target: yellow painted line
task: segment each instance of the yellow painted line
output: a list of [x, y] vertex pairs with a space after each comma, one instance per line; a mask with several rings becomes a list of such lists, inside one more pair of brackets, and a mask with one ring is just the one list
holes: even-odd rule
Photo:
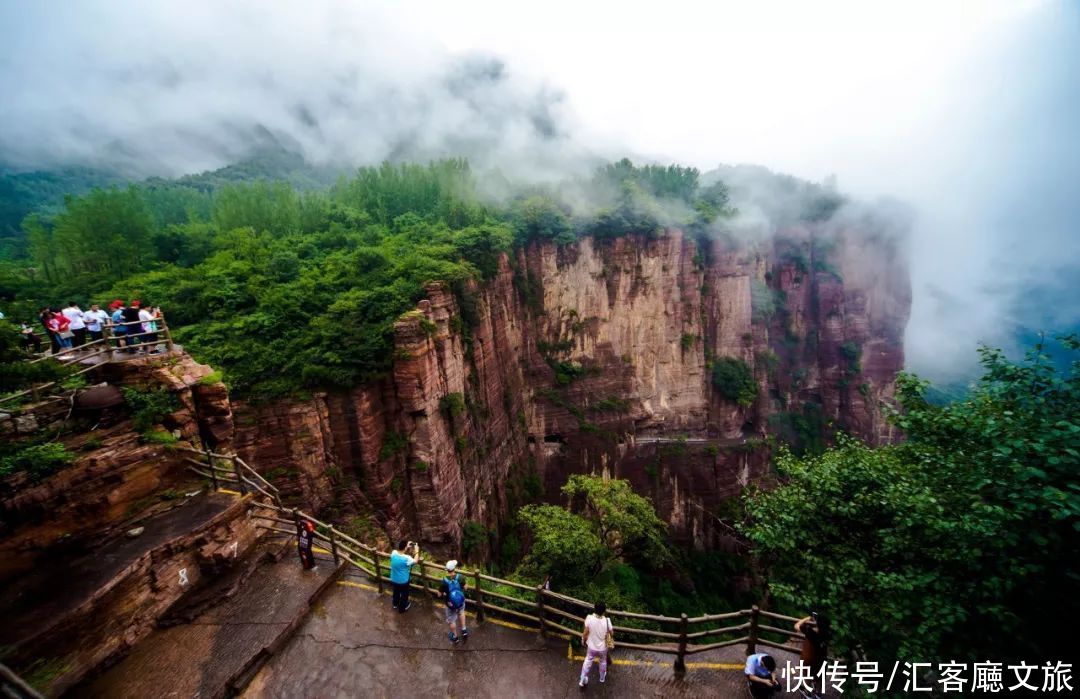
[[374, 592], [378, 592], [378, 588], [374, 586], [356, 582], [350, 581], [342, 581], [340, 580], [336, 582], [338, 585], [345, 586], [354, 587]]
[[[744, 664], [732, 663], [686, 662], [686, 669], [730, 670], [744, 670]], [[614, 665], [646, 667], [657, 666], [669, 666], [671, 662], [628, 659], [610, 658], [609, 663]], [[507, 628], [535, 633], [535, 629], [489, 616], [482, 623], [490, 623]], [[343, 580], [339, 580], [336, 585], [352, 587], [374, 592], [378, 591], [377, 587], [367, 584]], [[585, 660], [584, 656], [574, 655], [572, 645], [568, 642], [567, 649], [567, 660], [573, 662], [580, 662]], [[569, 640], [565, 634], [552, 634], [557, 637]]]
[[331, 554], [332, 556], [332, 552], [330, 551], [317, 546], [312, 546], [313, 550], [317, 552], [327, 554]]
[[[730, 663], [685, 662], [686, 669], [738, 670], [744, 670], [744, 664]], [[673, 661], [654, 661], [630, 659], [610, 658], [609, 664], [628, 666], [641, 666], [645, 667], [658, 666], [667, 666], [671, 665]], [[572, 650], [568, 643], [568, 660], [577, 661], [584, 661], [586, 656], [576, 656], [572, 654]]]

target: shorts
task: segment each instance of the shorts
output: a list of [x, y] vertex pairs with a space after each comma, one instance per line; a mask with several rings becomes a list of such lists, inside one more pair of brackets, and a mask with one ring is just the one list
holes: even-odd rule
[[455, 608], [447, 606], [445, 609], [446, 619], [447, 623], [452, 624], [458, 620], [459, 615], [464, 615], [465, 609], [464, 605], [459, 608]]

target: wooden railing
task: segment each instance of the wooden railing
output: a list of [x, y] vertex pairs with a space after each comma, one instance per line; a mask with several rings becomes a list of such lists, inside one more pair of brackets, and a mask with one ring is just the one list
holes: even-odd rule
[[[744, 645], [748, 656], [761, 646], [799, 653], [800, 647], [789, 642], [799, 636], [793, 629], [796, 618], [766, 611], [754, 607], [733, 612], [689, 617], [685, 614], [676, 617], [608, 610], [606, 615], [612, 619], [618, 647], [674, 656], [674, 670], [685, 671], [685, 657], [730, 646]], [[552, 633], [571, 638], [580, 635], [585, 616], [593, 610], [593, 603], [551, 591], [543, 585], [534, 586], [488, 575], [479, 571], [459, 568], [459, 572], [472, 584], [466, 586], [466, 597], [472, 601], [479, 619], [492, 614], [527, 623], [542, 635]], [[316, 526], [315, 539], [326, 544], [336, 564], [344, 560], [367, 575], [382, 593], [389, 582], [389, 554], [367, 545], [303, 512], [267, 502], [252, 501], [250, 510], [259, 528], [296, 537], [301, 520], [309, 520]], [[437, 598], [439, 581], [444, 571], [442, 564], [425, 560], [418, 564], [419, 576], [413, 575], [411, 587]], [[782, 622], [786, 629], [762, 621]]]
[[42, 695], [5, 665], [0, 664], [0, 697], [7, 699], [42, 699]]
[[[210, 480], [212, 489], [219, 490], [226, 485], [235, 486], [242, 495], [249, 492], [260, 495], [279, 508], [282, 506], [279, 490], [236, 454], [227, 454], [215, 453], [210, 450], [200, 450], [189, 447], [175, 446], [174, 450], [196, 455], [202, 458], [183, 457], [190, 471]], [[226, 462], [230, 465], [224, 468], [218, 462]]]
[[82, 344], [79, 348], [65, 348], [57, 354], [43, 354], [29, 361], [30, 364], [51, 360], [63, 367], [84, 362], [92, 358], [105, 356], [101, 359], [56, 381], [33, 385], [28, 389], [0, 397], [0, 404], [30, 396], [36, 401], [42, 392], [55, 387], [71, 377], [81, 375], [111, 362], [121, 361], [128, 348], [138, 348], [148, 343], [120, 346], [120, 340], [127, 342], [127, 338], [141, 338], [149, 336], [162, 336], [154, 344], [165, 344], [168, 352], [172, 351], [174, 346], [168, 326], [163, 316], [153, 319], [159, 329], [152, 333], [146, 332], [113, 334], [115, 326], [142, 326], [142, 321], [124, 322], [102, 327], [103, 338]]

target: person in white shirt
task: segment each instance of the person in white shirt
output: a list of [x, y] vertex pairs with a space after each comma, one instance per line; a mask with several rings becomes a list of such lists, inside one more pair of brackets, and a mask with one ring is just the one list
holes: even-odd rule
[[138, 315], [141, 322], [141, 332], [145, 334], [141, 339], [141, 342], [150, 345], [149, 352], [151, 354], [157, 353], [155, 325], [153, 312], [149, 306], [145, 306], [140, 309]]
[[586, 656], [581, 671], [579, 686], [583, 687], [587, 686], [589, 673], [594, 660], [599, 659], [600, 682], [605, 683], [608, 661], [608, 638], [614, 640], [613, 629], [610, 619], [606, 617], [606, 604], [602, 601], [597, 601], [594, 606], [594, 612], [586, 617], [583, 630], [582, 642], [586, 647]]
[[70, 324], [68, 329], [73, 333], [72, 343], [72, 347], [77, 349], [84, 345], [86, 341], [87, 331], [83, 312], [73, 300], [61, 313], [67, 318]]
[[90, 310], [83, 314], [83, 319], [89, 332], [91, 341], [95, 341], [103, 339], [104, 332], [103, 329], [109, 322], [109, 315], [96, 304], [92, 304]]

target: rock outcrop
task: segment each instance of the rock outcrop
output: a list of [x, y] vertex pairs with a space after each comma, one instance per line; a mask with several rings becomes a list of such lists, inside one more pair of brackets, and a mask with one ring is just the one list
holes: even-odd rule
[[[394, 369], [389, 377], [352, 390], [266, 406], [237, 406], [236, 445], [242, 455], [305, 505], [373, 516], [391, 535], [417, 537], [432, 547], [456, 550], [468, 520], [492, 530], [541, 482], [551, 498], [569, 473], [602, 471], [630, 479], [652, 496], [679, 536], [696, 545], [715, 546], [711, 510], [746, 483], [767, 475], [771, 435], [810, 448], [841, 429], [875, 444], [895, 438], [879, 407], [893, 397], [895, 373], [903, 366], [902, 338], [910, 304], [909, 277], [896, 241], [852, 228], [805, 225], [784, 229], [760, 244], [692, 240], [677, 229], [660, 235], [581, 240], [573, 245], [535, 244], [502, 261], [493, 279], [455, 290], [434, 282], [417, 308], [397, 321]], [[730, 357], [745, 365], [758, 387], [755, 398], [739, 401], [725, 396], [712, 382], [712, 363]]]

